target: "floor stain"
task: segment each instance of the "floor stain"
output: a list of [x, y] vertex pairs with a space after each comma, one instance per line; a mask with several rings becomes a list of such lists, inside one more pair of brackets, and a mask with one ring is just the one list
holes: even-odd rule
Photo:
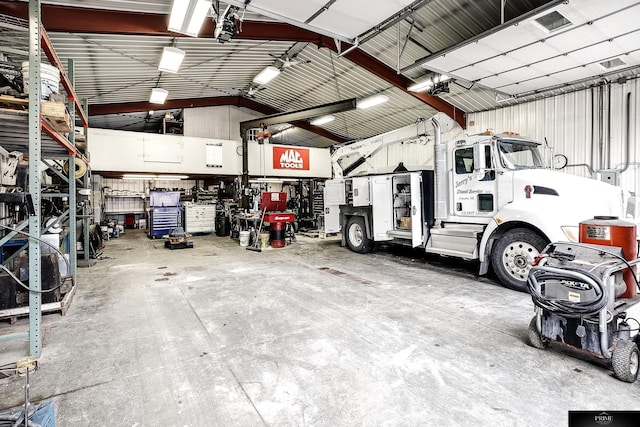
[[170, 279], [166, 278], [158, 278], [160, 279], [155, 279], [156, 282], [164, 281], [168, 281]]
[[348, 280], [350, 280], [363, 285], [370, 287], [376, 286], [377, 283], [368, 280], [354, 275], [327, 267], [319, 267], [318, 270], [326, 272]]

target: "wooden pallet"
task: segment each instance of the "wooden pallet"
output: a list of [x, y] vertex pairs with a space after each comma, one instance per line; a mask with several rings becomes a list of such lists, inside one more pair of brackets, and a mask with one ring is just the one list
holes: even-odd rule
[[20, 110], [28, 108], [29, 100], [28, 98], [18, 98], [8, 95], [0, 95], [0, 103], [11, 107], [15, 109], [20, 109]]
[[[65, 295], [61, 301], [50, 303], [41, 304], [41, 312], [44, 313], [60, 312], [62, 316], [65, 315], [70, 305], [75, 292], [75, 285]], [[11, 324], [15, 323], [18, 318], [28, 316], [29, 314], [29, 307], [27, 306], [0, 310], [0, 319], [8, 319]]]
[[[45, 101], [41, 101], [41, 116], [47, 120], [55, 130], [61, 133], [66, 133], [70, 132], [71, 127], [70, 117], [66, 109], [65, 104], [61, 102]], [[7, 95], [0, 95], [0, 103], [6, 107], [1, 110], [21, 111], [26, 112], [28, 109], [29, 99], [19, 98]]]
[[63, 102], [41, 101], [41, 116], [47, 119], [56, 130], [61, 133], [66, 133], [70, 132], [70, 117]]

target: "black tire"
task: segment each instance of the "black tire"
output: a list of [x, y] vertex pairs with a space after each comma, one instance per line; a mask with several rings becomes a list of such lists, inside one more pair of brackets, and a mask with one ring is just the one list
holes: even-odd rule
[[527, 285], [527, 281], [528, 273], [531, 267], [531, 262], [544, 248], [548, 243], [545, 238], [534, 232], [528, 229], [522, 228], [515, 228], [506, 232], [496, 240], [491, 256], [491, 265], [497, 277], [506, 287], [523, 292], [528, 292]]
[[345, 235], [348, 246], [352, 251], [359, 253], [367, 253], [371, 251], [373, 247], [373, 241], [367, 237], [364, 218], [359, 216], [352, 216], [349, 220], [345, 231]]
[[541, 336], [537, 329], [536, 322], [536, 316], [534, 316], [531, 321], [528, 328], [528, 337], [531, 345], [538, 349], [544, 349], [548, 348], [550, 340], [547, 338]]
[[615, 376], [622, 381], [632, 383], [637, 380], [640, 360], [640, 352], [637, 345], [633, 342], [629, 340], [618, 340], [612, 355], [612, 365]]

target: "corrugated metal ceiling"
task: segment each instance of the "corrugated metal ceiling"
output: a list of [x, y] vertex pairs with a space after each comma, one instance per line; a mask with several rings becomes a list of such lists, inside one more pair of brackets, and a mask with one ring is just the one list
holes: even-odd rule
[[[229, 43], [221, 44], [210, 38], [199, 38], [105, 34], [88, 34], [77, 32], [50, 32], [52, 42], [63, 61], [74, 58], [77, 90], [80, 97], [89, 99], [89, 105], [136, 102], [145, 103], [152, 87], [162, 87], [170, 92], [169, 99], [178, 99], [241, 95], [282, 111], [297, 110], [353, 97], [360, 98], [382, 92], [391, 97], [389, 102], [377, 108], [340, 113], [335, 121], [321, 127], [348, 139], [364, 138], [402, 126], [435, 113], [435, 109], [381, 78], [326, 48], [286, 41], [248, 40], [237, 34]], [[501, 0], [431, 0], [418, 2], [403, 1], [396, 6], [419, 3], [420, 7], [393, 25], [377, 24], [382, 30], [358, 48], [381, 61], [391, 70], [404, 68], [433, 53], [450, 47], [501, 24]], [[42, 3], [54, 5], [96, 9], [96, 20], [100, 17], [99, 9], [169, 15], [171, 2], [167, 0], [50, 0]], [[505, 102], [497, 102], [495, 93], [473, 87], [465, 82], [449, 84], [450, 93], [440, 94], [441, 98], [466, 112], [481, 111], [523, 101], [510, 99]], [[284, 69], [278, 77], [251, 96], [246, 92], [254, 76], [267, 65], [282, 65], [274, 58], [283, 56], [292, 49], [301, 51], [297, 57], [302, 63]], [[90, 126], [148, 130], [152, 119], [142, 112], [105, 116], [90, 116]], [[163, 48], [174, 45], [186, 51], [186, 58], [178, 74], [159, 73], [156, 68]], [[298, 129], [280, 134], [281, 141], [306, 145], [327, 146], [335, 141]], [[507, 0], [504, 12], [507, 21], [551, 2], [547, 0]], [[416, 67], [403, 74], [415, 80], [431, 73], [422, 67]], [[273, 19], [248, 11], [245, 20], [273, 21]], [[293, 17], [300, 3], [293, 0], [281, 0], [281, 4], [289, 6]], [[360, 11], [365, 16], [367, 9], [375, 9], [376, 0]], [[577, 87], [587, 87], [592, 82], [580, 82]], [[369, 29], [363, 36], [373, 33]], [[399, 46], [402, 50], [398, 62]]]

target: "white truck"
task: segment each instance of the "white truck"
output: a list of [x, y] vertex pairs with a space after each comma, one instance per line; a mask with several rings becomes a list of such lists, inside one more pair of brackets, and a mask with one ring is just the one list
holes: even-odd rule
[[[441, 133], [453, 129], [455, 123], [446, 115], [440, 113], [430, 119], [378, 136], [339, 148], [332, 156], [334, 178], [325, 182], [324, 192], [325, 214], [324, 222], [325, 234], [342, 233], [342, 245], [360, 253], [370, 252], [376, 242], [393, 243], [423, 249], [428, 253], [480, 261], [479, 275], [487, 274], [490, 265], [502, 284], [517, 290], [526, 291], [526, 281], [531, 262], [550, 241], [578, 241], [578, 222], [598, 216], [622, 216], [624, 203], [622, 189], [604, 182], [576, 176], [546, 168], [539, 143], [512, 133], [471, 135], [444, 142], [440, 141]], [[370, 173], [347, 176], [384, 147], [400, 143], [433, 144], [433, 168], [421, 170], [404, 170], [380, 174]]]

